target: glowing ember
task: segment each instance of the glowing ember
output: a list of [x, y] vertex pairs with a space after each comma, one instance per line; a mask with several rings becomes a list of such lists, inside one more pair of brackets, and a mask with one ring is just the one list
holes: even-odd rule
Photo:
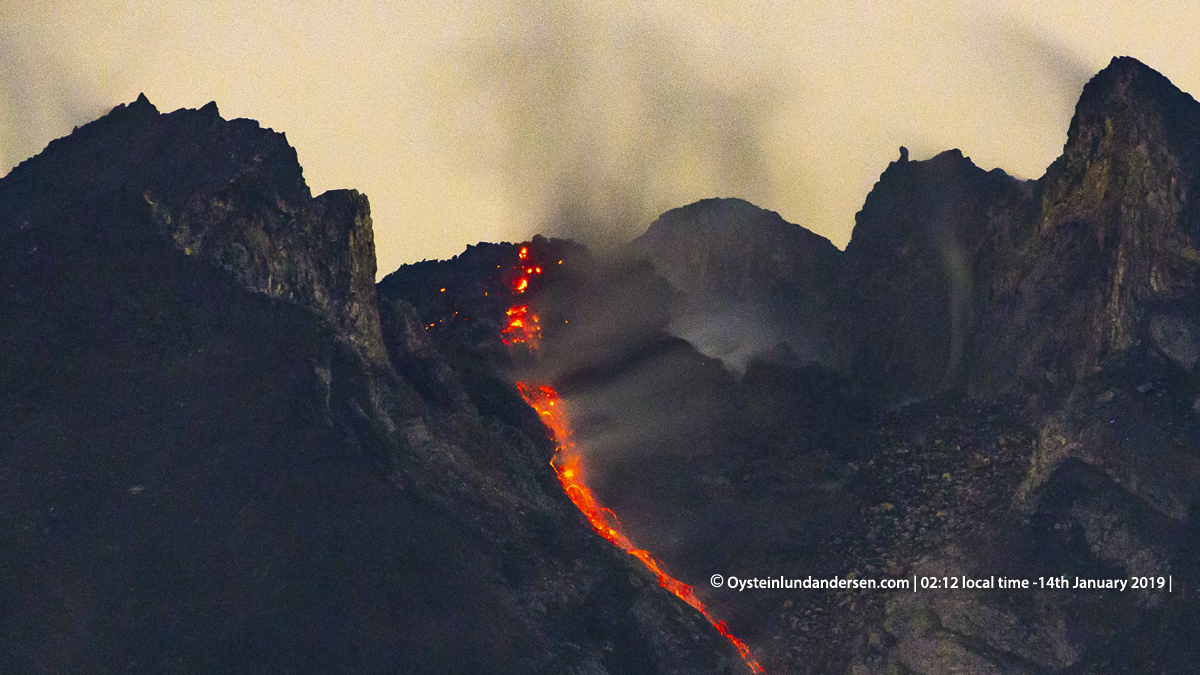
[[[710, 611], [696, 596], [692, 587], [676, 579], [663, 570], [663, 565], [646, 550], [635, 548], [631, 541], [620, 532], [620, 524], [615, 514], [600, 504], [584, 483], [581, 457], [570, 440], [571, 433], [561, 401], [555, 389], [546, 385], [533, 386], [517, 381], [516, 386], [525, 400], [539, 415], [547, 427], [553, 432], [557, 447], [551, 464], [568, 497], [585, 516], [594, 530], [610, 542], [636, 558], [656, 576], [660, 585], [700, 612], [737, 650], [753, 673], [762, 673], [763, 669], [753, 657], [747, 645], [729, 632], [724, 622], [715, 618]], [[537, 315], [530, 315], [528, 305], [515, 305], [506, 312], [510, 320], [503, 330], [505, 344], [524, 343], [535, 349], [541, 336]], [[514, 282], [514, 293], [521, 294], [528, 288], [530, 275], [541, 273], [541, 267], [527, 267], [521, 270], [525, 273]], [[524, 262], [529, 256], [528, 247], [522, 246], [517, 257]]]
[[[531, 277], [537, 274], [541, 274], [542, 270], [540, 266], [522, 266], [518, 268], [519, 275], [513, 282], [513, 288], [515, 293], [520, 294], [525, 292], [528, 288]], [[528, 247], [524, 246], [519, 251], [518, 258], [522, 261], [527, 260], [529, 256], [529, 251]]]
[[507, 345], [522, 343], [528, 344], [531, 348], [535, 348], [541, 336], [541, 330], [538, 315], [529, 315], [527, 305], [513, 306], [507, 310], [508, 322], [505, 328], [501, 332], [505, 337], [501, 339]]

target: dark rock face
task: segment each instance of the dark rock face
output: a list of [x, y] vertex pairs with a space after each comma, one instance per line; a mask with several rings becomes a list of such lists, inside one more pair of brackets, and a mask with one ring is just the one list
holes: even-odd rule
[[978, 378], [980, 391], [996, 391], [1051, 375], [1066, 384], [1082, 380], [1109, 357], [1145, 344], [1188, 370], [1194, 363], [1195, 275], [1200, 259], [1197, 249], [1196, 161], [1200, 146], [1200, 104], [1151, 69], [1130, 58], [1116, 59], [1086, 86], [1076, 110], [1063, 155], [1053, 163], [1042, 180], [1042, 194], [1036, 229], [1028, 251], [1001, 277], [991, 279], [995, 306], [984, 324], [995, 336], [978, 354], [995, 371], [1011, 372], [1009, 383]]
[[[1039, 181], [1018, 181], [997, 170], [985, 172], [955, 149], [918, 163], [904, 157], [888, 166], [867, 198], [846, 251], [840, 254], [825, 240], [739, 200], [707, 200], [666, 213], [631, 247], [686, 295], [684, 316], [731, 306], [762, 317], [761, 305], [771, 307], [766, 325], [805, 360], [836, 366], [879, 403], [890, 405], [949, 389], [986, 397], [1046, 386], [1065, 387], [1086, 377], [1107, 358], [1143, 344], [1187, 370], [1200, 355], [1200, 326], [1195, 325], [1197, 249], [1196, 164], [1200, 146], [1200, 104], [1138, 61], [1120, 57], [1085, 87], [1062, 155]], [[747, 322], [749, 333], [761, 327]]]
[[[980, 184], [949, 199], [970, 261], [966, 286], [972, 299], [958, 369], [936, 388], [1013, 402], [1033, 424], [1029, 464], [1019, 484], [983, 486], [1008, 500], [1007, 514], [979, 518], [975, 537], [948, 541], [919, 560], [912, 569], [917, 576], [1007, 569], [1020, 576], [1063, 575], [1084, 577], [1192, 577], [1196, 564], [1181, 557], [1200, 472], [1195, 396], [1196, 220], [1196, 157], [1200, 147], [1200, 106], [1157, 73], [1133, 59], [1119, 57], [1084, 88], [1063, 153], [1036, 186]], [[1100, 672], [1117, 664], [1131, 672], [1183, 672], [1171, 667], [1195, 657], [1196, 640], [1166, 641], [1196, 615], [1187, 598], [1153, 591], [1108, 598], [1075, 591], [1054, 596], [950, 591], [889, 599], [880, 627], [893, 647], [864, 655], [857, 665], [863, 673], [899, 667], [909, 672]], [[915, 346], [907, 367], [928, 392], [941, 361]], [[955, 325], [954, 312], [941, 311], [927, 290], [923, 326]], [[895, 368], [868, 369], [887, 389]], [[871, 266], [881, 288], [894, 285], [878, 266]], [[1132, 645], [1138, 638], [1154, 641], [1152, 653]], [[873, 193], [855, 231], [856, 240], [871, 209]], [[881, 341], [868, 337], [864, 350], [877, 349]], [[1134, 667], [1132, 652], [1147, 660]], [[903, 194], [885, 203], [905, 204]], [[883, 400], [897, 400], [896, 389]]]
[[247, 289], [309, 306], [338, 329], [338, 336], [378, 363], [382, 348], [373, 296], [375, 266], [367, 200], [354, 191], [332, 191], [312, 199], [294, 152], [282, 134], [262, 130], [254, 120], [223, 121], [213, 103], [189, 115], [161, 115], [144, 96], [128, 106], [118, 106], [110, 115], [50, 144], [45, 152], [15, 168], [3, 183], [0, 211], [10, 234], [23, 233], [40, 223], [68, 217], [103, 201], [126, 200], [126, 207], [144, 210], [160, 236], [169, 239], [174, 248], [226, 271]]
[[1000, 171], [984, 172], [955, 149], [923, 162], [894, 161], [881, 176], [858, 216], [840, 278], [843, 343], [851, 350], [844, 359], [855, 381], [878, 401], [893, 403], [921, 398], [939, 390], [963, 388], [980, 371], [991, 372], [973, 357], [977, 342], [982, 339], [980, 321], [990, 302], [987, 280], [1004, 272], [1030, 235], [1037, 185], [1019, 182]]
[[348, 190], [312, 197], [286, 139], [247, 120], [222, 121], [214, 105], [162, 115], [141, 98], [57, 141], [0, 181], [0, 401], [0, 528], [0, 670], [7, 672], [290, 672], [733, 673], [745, 668], [734, 650], [701, 617], [657, 586], [653, 577], [592, 534], [546, 467], [554, 445], [511, 386], [492, 392], [506, 416], [478, 409], [466, 394], [468, 387], [431, 344], [411, 305], [397, 299], [377, 302], [371, 225], [366, 198]]
[[[718, 201], [700, 202], [651, 227], [638, 249], [700, 307], [728, 280], [737, 301], [769, 296], [773, 287], [805, 288], [817, 315], [797, 310], [774, 317], [780, 335], [808, 333], [805, 343], [830, 345], [825, 355], [796, 357], [785, 345], [762, 356], [774, 364], [814, 362], [836, 369], [857, 395], [889, 413], [867, 425], [876, 439], [858, 442], [843, 491], [863, 514], [828, 533], [805, 532], [833, 557], [832, 567], [931, 576], [966, 574], [1195, 577], [1194, 525], [1200, 464], [1197, 296], [1197, 157], [1200, 152], [1200, 104], [1135, 59], [1117, 58], [1083, 89], [1062, 155], [1039, 181], [1017, 181], [998, 170], [984, 172], [955, 150], [918, 163], [902, 156], [888, 167], [867, 199], [846, 252], [827, 254], [827, 247], [793, 233], [789, 260], [824, 259], [823, 266], [796, 266], [792, 278], [742, 272], [762, 263], [764, 249], [725, 242], [725, 232], [767, 241], [781, 225], [732, 212]], [[800, 631], [784, 661], [797, 672], [911, 673], [1155, 672], [1176, 672], [1200, 652], [1195, 638], [1173, 640], [1196, 621], [1195, 603], [1185, 596], [1146, 592], [1116, 600], [1076, 592], [1041, 594], [949, 591], [862, 601], [849, 595], [831, 602], [783, 602], [778, 621]], [[781, 445], [789, 430], [767, 399], [761, 438]], [[736, 259], [705, 267], [713, 249]], [[793, 412], [800, 435], [814, 428]], [[829, 635], [856, 636], [830, 648]], [[945, 396], [977, 402], [947, 407]], [[802, 401], [813, 383], [796, 383]]]

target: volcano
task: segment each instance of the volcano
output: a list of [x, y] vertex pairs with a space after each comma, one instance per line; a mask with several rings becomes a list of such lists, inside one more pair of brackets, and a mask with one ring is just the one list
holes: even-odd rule
[[846, 250], [741, 199], [708, 199], [664, 213], [636, 240], [602, 254], [563, 238], [471, 245], [454, 259], [407, 264], [377, 281], [369, 200], [351, 189], [312, 195], [287, 138], [250, 120], [223, 120], [215, 104], [162, 114], [143, 96], [55, 141], [0, 181], [0, 501], [0, 672], [709, 673], [1189, 673], [1200, 660], [1200, 375], [1200, 206], [1200, 104], [1145, 64], [1122, 56], [1084, 87], [1061, 155], [1037, 181], [979, 168], [957, 149], [916, 161], [903, 148], [867, 196]]

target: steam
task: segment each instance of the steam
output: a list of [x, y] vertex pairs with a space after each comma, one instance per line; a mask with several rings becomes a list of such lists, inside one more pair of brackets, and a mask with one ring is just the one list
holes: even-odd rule
[[942, 387], [949, 388], [955, 384], [960, 368], [973, 309], [972, 297], [973, 273], [968, 257], [950, 220], [953, 216], [949, 204], [935, 220], [942, 226], [935, 228], [935, 245], [946, 281], [947, 299], [951, 337], [949, 354], [942, 382]]
[[686, 339], [705, 355], [720, 359], [726, 367], [737, 373], [745, 372], [747, 363], [753, 358], [759, 358], [783, 342], [789, 342], [790, 347], [795, 348], [792, 342], [798, 343], [805, 356], [809, 356], [811, 351], [799, 335], [785, 334], [784, 327], [778, 325], [771, 308], [745, 303], [722, 308], [682, 310], [673, 320], [669, 330]]
[[678, 33], [640, 22], [627, 13], [602, 20], [571, 3], [549, 0], [532, 5], [524, 3], [516, 23], [480, 40], [470, 52], [468, 69], [499, 137], [475, 141], [490, 144], [495, 167], [531, 228], [601, 246], [635, 237], [658, 213], [694, 200], [697, 196], [738, 195], [759, 203], [774, 201], [763, 144], [779, 100], [778, 91], [753, 72], [744, 70], [736, 83], [703, 66], [706, 57]]

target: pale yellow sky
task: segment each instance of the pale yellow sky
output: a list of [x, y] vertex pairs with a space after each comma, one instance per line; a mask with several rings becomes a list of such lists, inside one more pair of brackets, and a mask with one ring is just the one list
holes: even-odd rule
[[163, 112], [216, 100], [224, 117], [249, 117], [288, 135], [314, 192], [352, 186], [371, 199], [381, 275], [406, 262], [454, 255], [473, 242], [524, 239], [541, 230], [594, 242], [632, 238], [663, 210], [715, 195], [744, 197], [845, 246], [866, 193], [903, 144], [919, 159], [956, 146], [985, 168], [1001, 167], [1020, 177], [1037, 177], [1060, 152], [1081, 85], [1115, 55], [1134, 55], [1191, 93], [1200, 94], [1200, 57], [1194, 34], [1200, 12], [1192, 2], [941, 2], [631, 2], [486, 1], [416, 2], [282, 0], [268, 4], [205, 0], [177, 3], [119, 0], [39, 2], [0, 0], [0, 173], [38, 151], [50, 140], [144, 92]]

